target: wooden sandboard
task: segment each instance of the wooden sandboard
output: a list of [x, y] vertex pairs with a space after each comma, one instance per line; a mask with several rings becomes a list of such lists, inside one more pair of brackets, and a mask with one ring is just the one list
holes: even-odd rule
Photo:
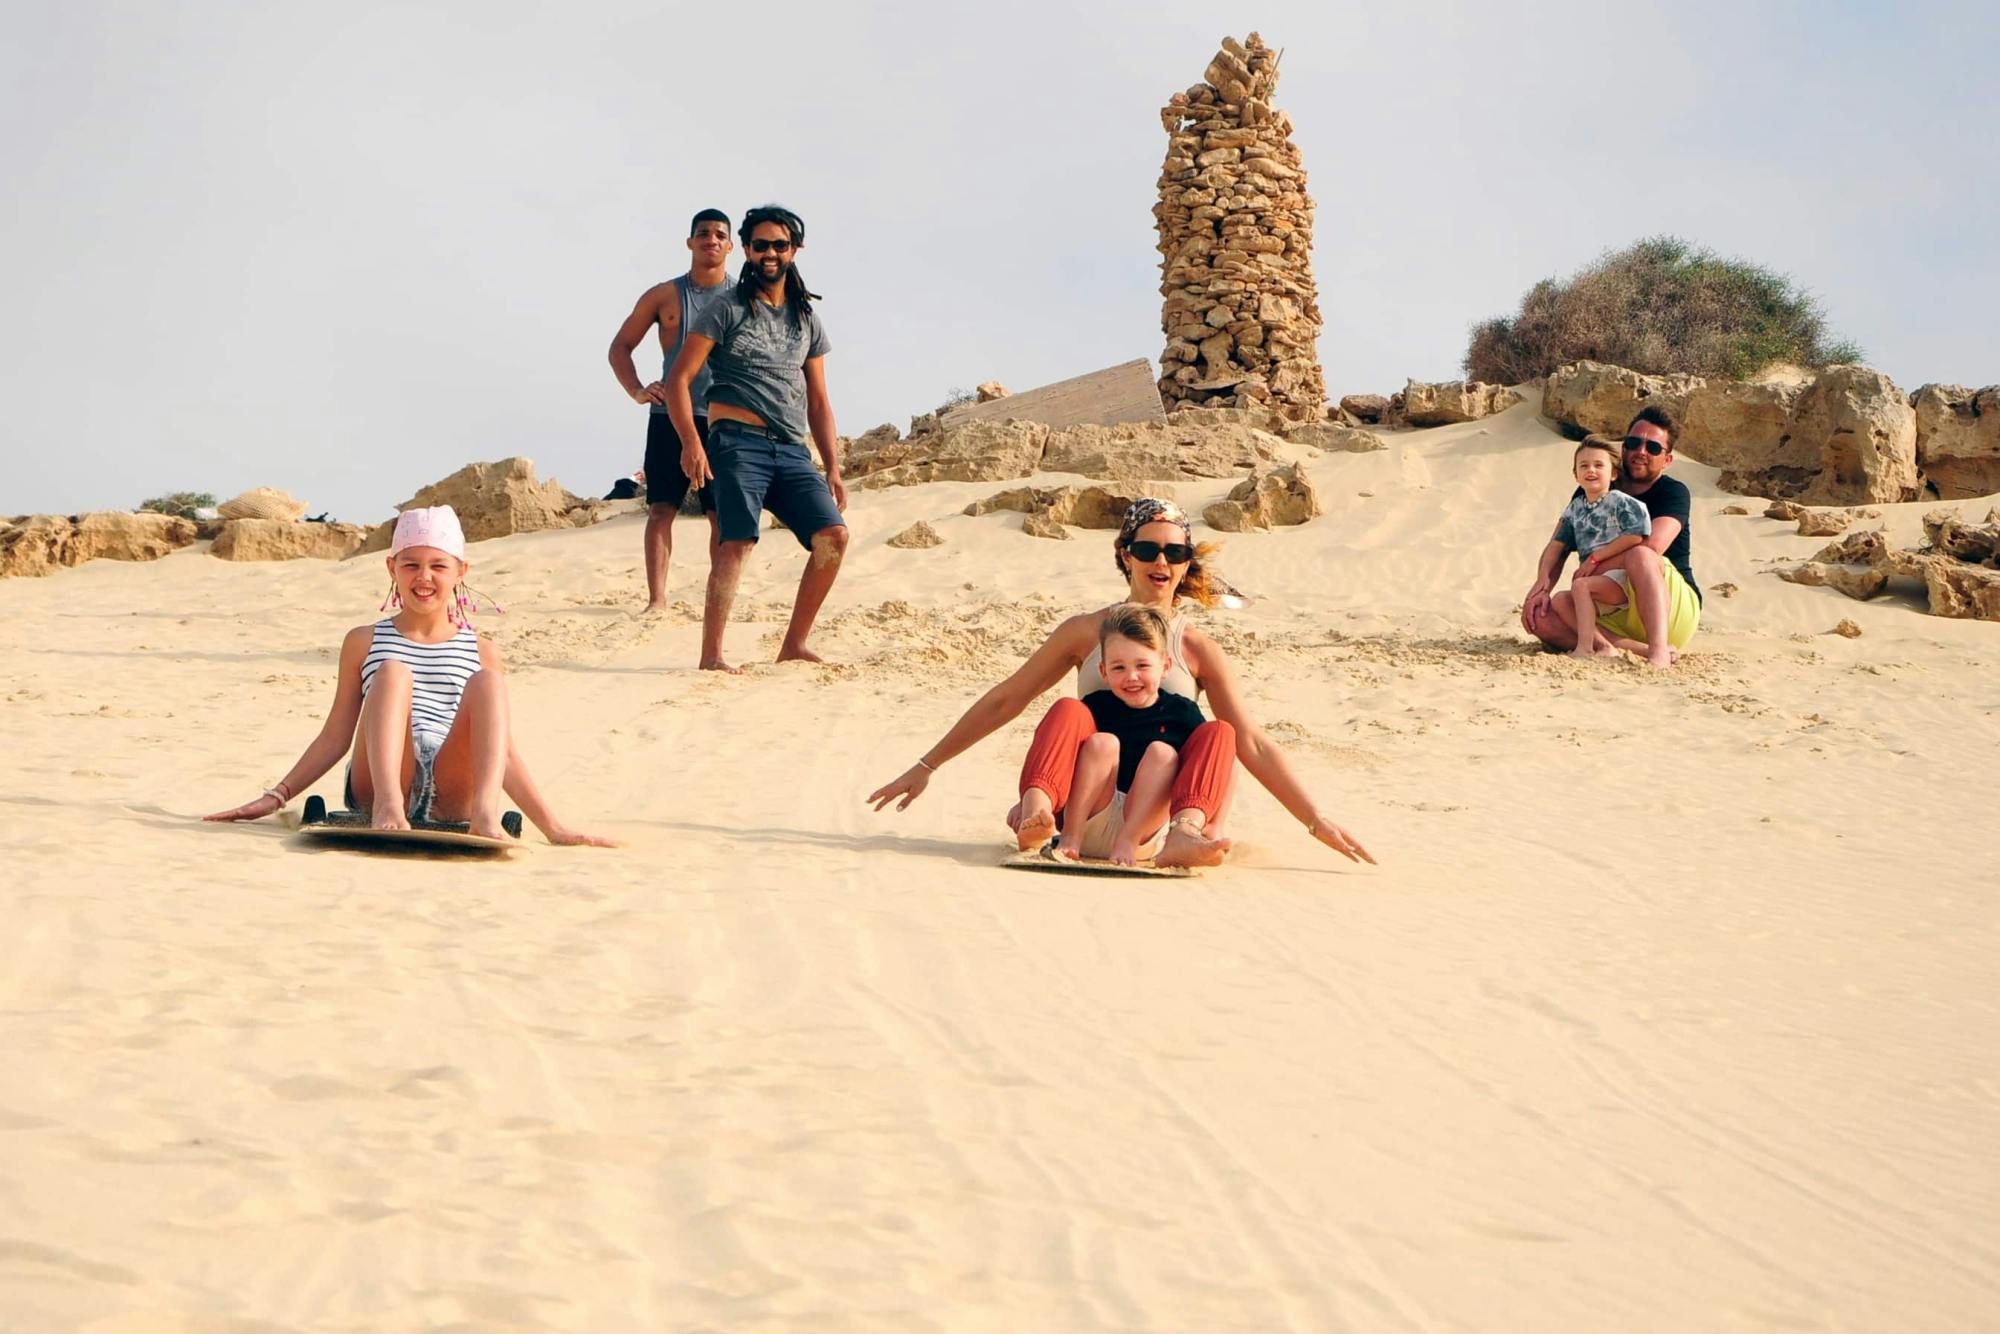
[[511, 837], [496, 839], [474, 834], [463, 824], [423, 823], [406, 830], [376, 829], [362, 812], [328, 811], [322, 799], [310, 798], [297, 832], [309, 839], [385, 851], [442, 852], [477, 854], [504, 853], [518, 846], [520, 815], [510, 811], [502, 820]]
[[1009, 847], [1000, 864], [1004, 868], [1064, 874], [1108, 876], [1131, 876], [1165, 878], [1191, 878], [1199, 875], [1202, 868], [1153, 866], [1150, 861], [1128, 866], [1114, 864], [1108, 861], [1092, 859], [1074, 861], [1055, 855], [1055, 844], [1051, 842], [1038, 851], [1024, 852]]

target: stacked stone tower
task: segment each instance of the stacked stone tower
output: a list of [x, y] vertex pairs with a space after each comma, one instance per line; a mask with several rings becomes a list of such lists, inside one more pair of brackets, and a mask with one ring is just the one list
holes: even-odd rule
[[1310, 260], [1313, 208], [1290, 117], [1271, 108], [1280, 58], [1253, 31], [1243, 43], [1226, 37], [1200, 83], [1172, 97], [1160, 114], [1169, 139], [1155, 211], [1162, 257], [1163, 330], [1167, 336], [1159, 388], [1168, 411], [1194, 406], [1266, 407], [1296, 419], [1318, 418], [1325, 412], [1325, 383], [1315, 348], [1321, 324]]

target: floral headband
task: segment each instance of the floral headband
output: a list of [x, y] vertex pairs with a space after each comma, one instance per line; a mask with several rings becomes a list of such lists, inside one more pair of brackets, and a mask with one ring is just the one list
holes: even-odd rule
[[1165, 521], [1180, 526], [1185, 534], [1191, 535], [1191, 522], [1185, 511], [1172, 500], [1152, 497], [1143, 497], [1134, 501], [1124, 514], [1117, 541], [1120, 547], [1129, 545], [1140, 528], [1148, 523]]

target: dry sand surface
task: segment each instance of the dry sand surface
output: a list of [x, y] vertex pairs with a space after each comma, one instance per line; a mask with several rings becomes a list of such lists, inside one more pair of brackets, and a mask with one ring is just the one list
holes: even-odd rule
[[[297, 756], [329, 703], [339, 633], [372, 618], [386, 582], [378, 561], [238, 566], [189, 550], [147, 567], [107, 563], [0, 585], [1, 864], [0, 1323], [7, 1331], [838, 1330], [1978, 1330], [2000, 1322], [2000, 1098], [1993, 764], [2000, 743], [1999, 626], [1928, 618], [1906, 597], [1861, 604], [1764, 573], [1821, 545], [1762, 517], [1724, 517], [1711, 471], [1690, 463], [1697, 573], [1712, 592], [1692, 656], [1669, 678], [1531, 652], [1514, 611], [1567, 489], [1568, 453], [1527, 404], [1486, 422], [1394, 437], [1391, 450], [1312, 463], [1328, 513], [1304, 528], [1229, 538], [1222, 568], [1254, 601], [1205, 623], [1236, 656], [1252, 705], [1330, 810], [1382, 860], [1358, 869], [1313, 842], [1254, 784], [1238, 804], [1239, 857], [1198, 881], [1078, 880], [995, 869], [1028, 717], [950, 765], [909, 812], [877, 816], [861, 796], [897, 773], [1065, 613], [1116, 600], [1107, 533], [1064, 544], [1022, 536], [1019, 515], [961, 516], [993, 483], [854, 493], [854, 547], [817, 642], [839, 665], [696, 674], [699, 527], [683, 521], [668, 617], [640, 618], [639, 518], [477, 545], [473, 580], [509, 608], [482, 619], [509, 658], [518, 738], [560, 813], [627, 843], [617, 852], [527, 846], [500, 864], [393, 859], [304, 845], [277, 823], [206, 827], [195, 816], [250, 798]], [[769, 658], [803, 556], [773, 533], [747, 575], [732, 652]], [[946, 545], [901, 552], [884, 539], [925, 517]], [[1921, 505], [1886, 514], [1914, 542]], [[1193, 508], [1228, 486], [1180, 487]]]

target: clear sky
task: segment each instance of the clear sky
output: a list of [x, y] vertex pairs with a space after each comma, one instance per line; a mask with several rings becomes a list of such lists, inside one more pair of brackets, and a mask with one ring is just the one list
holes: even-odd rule
[[610, 335], [644, 286], [682, 271], [689, 214], [780, 200], [809, 224], [800, 267], [823, 297], [834, 405], [844, 434], [929, 409], [952, 389], [995, 377], [1018, 390], [1161, 350], [1152, 206], [1165, 140], [1156, 109], [1199, 77], [1228, 23], [1286, 49], [1276, 103], [1293, 115], [1318, 205], [1316, 249], [1328, 384], [1335, 395], [1455, 376], [1471, 323], [1512, 309], [1529, 284], [1661, 231], [1785, 271], [1821, 297], [1834, 325], [1901, 385], [2000, 382], [1999, 94], [1990, 73], [2000, 22], [1992, 5], [1600, 4], [945, 4], [259, 3], [254, 0], [7, 0], [0, 70], [2, 514], [129, 506], [164, 491], [278, 485], [336, 516], [367, 521], [464, 462], [524, 454], [578, 493], [596, 494], [639, 463], [645, 424], [603, 362]]

